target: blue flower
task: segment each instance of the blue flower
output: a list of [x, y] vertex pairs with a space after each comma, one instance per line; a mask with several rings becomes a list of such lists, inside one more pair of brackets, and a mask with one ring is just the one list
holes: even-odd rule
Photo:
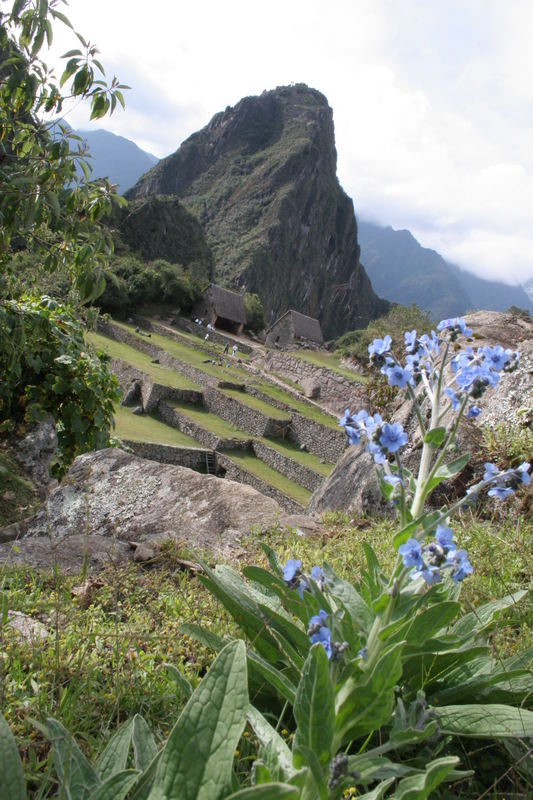
[[468, 409], [466, 413], [466, 418], [469, 419], [475, 418], [481, 413], [481, 409], [479, 406], [475, 405], [471, 405]]
[[528, 462], [524, 462], [515, 469], [515, 473], [520, 480], [524, 484], [529, 484], [531, 481], [531, 477], [529, 473], [530, 463]]
[[440, 349], [439, 342], [438, 338], [432, 329], [430, 338], [426, 333], [422, 335], [419, 340], [429, 354], [433, 353], [436, 355], [438, 355]]
[[423, 568], [423, 562], [421, 552], [421, 546], [417, 539], [409, 538], [406, 543], [401, 545], [398, 549], [399, 556], [402, 556], [403, 563], [405, 567], [412, 567]]
[[320, 643], [323, 647], [329, 659], [332, 655], [331, 638], [331, 632], [328, 627], [322, 626], [317, 632], [310, 635], [310, 640], [311, 644]]
[[402, 425], [399, 423], [390, 424], [386, 422], [382, 427], [379, 439], [380, 444], [390, 453], [395, 453], [401, 447], [407, 443], [408, 439], [408, 435], [404, 431]]
[[381, 370], [382, 374], [386, 375], [389, 386], [396, 386], [403, 389], [407, 383], [412, 383], [413, 380], [411, 371], [409, 369], [405, 368], [398, 364], [395, 364], [391, 366], [384, 366]]
[[346, 425], [345, 428], [345, 432], [348, 437], [349, 445], [360, 445], [360, 435], [358, 430], [351, 426]]
[[515, 493], [511, 487], [507, 487], [500, 485], [491, 488], [488, 492], [488, 496], [498, 498], [496, 499], [502, 500]]
[[289, 559], [283, 568], [283, 578], [286, 583], [292, 583], [295, 577], [299, 575], [302, 564], [301, 560], [297, 560]]
[[446, 388], [445, 391], [446, 396], [449, 398], [451, 405], [454, 410], [458, 410], [460, 406], [461, 402], [455, 393], [451, 388]]
[[469, 574], [473, 573], [473, 568], [469, 561], [465, 550], [454, 550], [449, 553], [447, 557], [447, 564], [453, 567], [453, 571], [451, 576], [455, 583], [461, 581]]
[[319, 628], [326, 625], [326, 621], [328, 617], [328, 613], [322, 609], [320, 609], [318, 615], [312, 616], [309, 622], [308, 631], [309, 635], [318, 631]]
[[344, 413], [344, 414], [339, 420], [339, 426], [344, 427], [348, 424], [351, 419], [350, 410], [347, 408]]
[[323, 570], [318, 566], [313, 566], [311, 569], [310, 577], [317, 585], [319, 589], [323, 589], [322, 588], [325, 582], [326, 584], [326, 579]]
[[453, 540], [453, 531], [449, 528], [447, 528], [439, 524], [436, 529], [435, 535], [435, 539], [442, 549], [446, 552], [457, 549]]
[[376, 464], [381, 464], [385, 463], [386, 459], [386, 455], [380, 446], [377, 443], [369, 442], [366, 448], [366, 451], [373, 456], [373, 459]]
[[438, 324], [437, 328], [440, 332], [449, 328], [452, 332], [461, 333], [468, 337], [472, 335], [472, 330], [466, 327], [465, 319], [461, 318], [452, 318], [443, 320]]
[[384, 481], [394, 487], [399, 484], [404, 486], [404, 483], [400, 477], [396, 474], [385, 474], [382, 476]]
[[483, 477], [483, 481], [486, 482], [492, 479], [497, 475], [500, 474], [499, 468], [494, 464], [486, 462], [484, 465], [485, 471]]
[[507, 351], [506, 352], [502, 346], [498, 345], [493, 347], [486, 346], [481, 349], [480, 355], [483, 355], [484, 359], [484, 363], [489, 369], [496, 370], [503, 370], [510, 357]]
[[365, 646], [359, 650], [357, 654], [359, 658], [360, 658], [364, 661], [366, 661], [367, 657], [367, 647]]
[[372, 416], [368, 414], [366, 421], [366, 429], [368, 433], [372, 433], [375, 429], [381, 426], [383, 422], [381, 415], [377, 413]]
[[417, 342], [417, 337], [416, 330], [412, 330], [412, 331], [404, 333], [404, 337], [405, 347], [407, 353], [411, 353], [415, 351], [416, 346]]
[[389, 351], [391, 346], [392, 340], [390, 335], [386, 335], [383, 339], [376, 338], [372, 343], [368, 345], [368, 351], [370, 356], [376, 355], [378, 356], [383, 355]]
[[421, 568], [417, 570], [413, 570], [410, 574], [410, 579], [414, 581], [421, 577], [429, 585], [431, 585], [440, 582], [441, 578], [440, 569], [436, 566], [427, 566], [423, 563]]

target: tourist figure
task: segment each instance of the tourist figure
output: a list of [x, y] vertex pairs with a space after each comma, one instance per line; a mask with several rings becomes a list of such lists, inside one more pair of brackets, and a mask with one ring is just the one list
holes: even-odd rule
[[229, 342], [226, 342], [224, 348], [223, 352], [224, 354], [228, 354], [229, 352]]
[[237, 350], [237, 346], [235, 343], [232, 348], [232, 354], [234, 358], [236, 355]]

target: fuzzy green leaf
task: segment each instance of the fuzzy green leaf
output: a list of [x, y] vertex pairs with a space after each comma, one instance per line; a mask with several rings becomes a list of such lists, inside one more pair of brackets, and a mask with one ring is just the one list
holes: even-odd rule
[[324, 766], [329, 763], [331, 752], [335, 721], [334, 692], [329, 672], [329, 661], [326, 653], [322, 645], [318, 643], [312, 646], [304, 665], [302, 675], [297, 692], [293, 711], [297, 726], [294, 743], [295, 748], [307, 748], [315, 754], [320, 764]]
[[137, 770], [123, 770], [109, 776], [90, 796], [89, 800], [123, 800], [137, 779], [139, 774]]
[[266, 746], [270, 745], [275, 751], [278, 765], [286, 776], [290, 776], [293, 772], [291, 751], [283, 739], [264, 717], [255, 707], [250, 705], [246, 713], [247, 719], [254, 731], [261, 745]]
[[524, 738], [533, 737], [533, 711], [500, 704], [478, 704], [474, 705], [452, 705], [432, 708], [443, 734], [447, 734], [488, 739], [497, 739], [509, 737], [520, 737]]
[[227, 795], [231, 787], [231, 774], [234, 752], [244, 727], [248, 701], [246, 651], [244, 643], [238, 640], [227, 645], [215, 659], [207, 675], [191, 697], [170, 734], [158, 765], [154, 782], [149, 796], [150, 800], [219, 800]]
[[421, 800], [430, 796], [433, 791], [441, 784], [452, 771], [459, 761], [458, 757], [445, 757], [433, 761], [427, 764], [424, 774], [404, 778], [399, 782], [394, 795], [397, 800]]
[[135, 768], [144, 772], [149, 766], [157, 754], [157, 746], [154, 738], [144, 718], [140, 715], [136, 714], [133, 719], [132, 743], [133, 747]]
[[16, 743], [12, 733], [8, 724], [4, 717], [0, 713], [0, 797], [12, 800], [26, 800], [27, 796], [23, 771]]
[[446, 427], [437, 427], [430, 430], [425, 434], [424, 439], [424, 443], [429, 444], [433, 448], [439, 448], [445, 440], [446, 436]]
[[269, 783], [247, 788], [230, 795], [226, 800], [297, 800], [299, 796], [299, 790], [287, 784], [277, 783]]
[[104, 782], [115, 773], [125, 769], [130, 748], [133, 726], [133, 719], [130, 719], [121, 726], [112, 737], [104, 750], [98, 758], [95, 765], [95, 769], [100, 779]]
[[60, 790], [71, 800], [88, 800], [91, 794], [100, 784], [100, 780], [96, 772], [80, 750], [74, 738], [62, 724], [51, 718], [47, 718], [47, 730], [52, 746], [55, 769], [59, 780]]

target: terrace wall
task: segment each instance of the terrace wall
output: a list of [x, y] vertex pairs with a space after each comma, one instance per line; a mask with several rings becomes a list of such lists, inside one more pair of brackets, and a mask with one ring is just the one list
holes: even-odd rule
[[265, 495], [271, 497], [278, 502], [280, 506], [290, 513], [300, 514], [304, 512], [304, 507], [274, 487], [247, 471], [241, 468], [228, 457], [221, 453], [217, 453], [217, 467], [223, 467], [226, 471], [224, 478], [250, 485]]
[[204, 428], [186, 415], [181, 413], [164, 402], [160, 402], [158, 410], [158, 414], [162, 421], [171, 426], [192, 437], [199, 442], [205, 447], [214, 450], [223, 449], [227, 450], [238, 449], [251, 449], [251, 440], [244, 439], [222, 438]]
[[253, 450], [255, 455], [268, 465], [286, 477], [313, 492], [322, 484], [324, 477], [310, 469], [287, 457], [275, 449], [267, 446], [263, 442], [253, 441]]
[[202, 472], [206, 472], [206, 456], [212, 452], [211, 449], [191, 448], [128, 440], [123, 440], [124, 444], [128, 446], [135, 454], [142, 458], [168, 464], [172, 464], [185, 467]]

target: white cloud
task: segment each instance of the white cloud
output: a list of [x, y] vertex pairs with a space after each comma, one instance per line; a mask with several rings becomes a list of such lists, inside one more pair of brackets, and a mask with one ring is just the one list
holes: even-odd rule
[[[127, 110], [99, 124], [134, 141], [160, 157], [174, 151], [184, 138], [207, 123], [212, 115], [244, 96], [299, 80], [325, 93], [334, 111], [339, 177], [361, 215], [414, 231], [425, 245], [470, 269], [514, 282], [533, 276], [533, 236], [528, 217], [533, 204], [533, 156], [530, 137], [533, 120], [532, 48], [533, 8], [529, 0], [508, 0], [503, 8], [498, 0], [404, 0], [336, 0], [328, 5], [312, 0], [274, 0], [266, 6], [243, 0], [204, 0], [195, 4], [161, 0], [149, 7], [137, 0], [70, 0], [69, 16], [82, 33], [99, 44], [103, 62], [134, 88], [127, 95]], [[78, 107], [68, 119], [75, 127], [86, 125], [87, 118]], [[57, 49], [72, 46], [62, 36]]]

